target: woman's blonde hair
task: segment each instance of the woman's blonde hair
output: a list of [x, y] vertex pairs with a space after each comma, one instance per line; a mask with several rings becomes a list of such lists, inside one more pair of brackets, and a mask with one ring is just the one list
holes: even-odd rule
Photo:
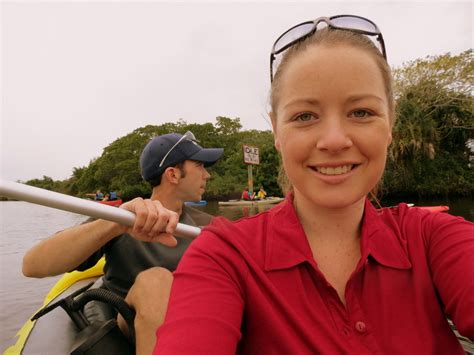
[[[392, 127], [395, 122], [395, 106], [393, 96], [393, 81], [390, 67], [380, 51], [372, 41], [367, 36], [349, 31], [326, 28], [317, 31], [312, 35], [292, 46], [284, 52], [274, 75], [270, 91], [270, 104], [272, 112], [276, 114], [279, 98], [279, 94], [282, 74], [290, 61], [299, 53], [303, 52], [310, 47], [320, 45], [330, 47], [345, 45], [360, 49], [370, 54], [374, 58], [381, 73], [388, 101], [389, 115], [390, 122]], [[293, 189], [291, 184], [287, 177], [282, 163], [280, 163], [280, 167], [278, 179], [279, 184], [285, 195]], [[373, 199], [376, 195], [380, 184], [377, 184], [370, 193]]]

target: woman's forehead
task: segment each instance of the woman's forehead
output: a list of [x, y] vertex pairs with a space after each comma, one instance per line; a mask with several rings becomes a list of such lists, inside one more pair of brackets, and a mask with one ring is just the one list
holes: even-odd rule
[[360, 49], [345, 45], [332, 46], [316, 45], [296, 54], [287, 64], [280, 78], [280, 88], [279, 97], [291, 100], [293, 96], [308, 95], [308, 99], [314, 94], [321, 94], [330, 90], [337, 90], [341, 95], [344, 93], [354, 95], [363, 92], [371, 95], [386, 91], [381, 69], [378, 66], [374, 57]]

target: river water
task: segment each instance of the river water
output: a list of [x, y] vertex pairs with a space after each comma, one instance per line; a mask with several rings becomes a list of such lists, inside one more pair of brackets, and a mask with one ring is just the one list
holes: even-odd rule
[[[10, 202], [0, 202], [0, 343], [2, 352], [15, 342], [14, 335], [28, 318], [40, 307], [46, 294], [59, 278], [59, 276], [41, 279], [29, 279], [23, 276], [21, 272], [22, 258], [26, 251], [39, 241], [57, 231], [82, 222], [86, 217], [24, 202]], [[218, 206], [217, 202], [210, 202], [207, 206], [198, 208], [214, 215], [222, 215], [232, 220], [262, 212], [273, 205], [269, 205], [250, 207], [224, 207]], [[474, 220], [474, 202], [470, 199], [458, 199], [454, 200], [409, 201], [422, 205], [449, 205], [451, 214], [462, 216], [472, 221]], [[399, 201], [390, 201], [392, 205]]]

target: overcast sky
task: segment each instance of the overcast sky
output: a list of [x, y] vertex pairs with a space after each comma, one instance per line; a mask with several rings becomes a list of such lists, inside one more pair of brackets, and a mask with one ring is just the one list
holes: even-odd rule
[[74, 167], [86, 166], [92, 158], [102, 155], [102, 149], [116, 139], [142, 126], [176, 121], [181, 118], [191, 123], [215, 122], [217, 116], [239, 117], [245, 129], [270, 129], [266, 116], [269, 85], [269, 51], [275, 39], [288, 28], [302, 21], [338, 14], [355, 14], [368, 17], [378, 24], [385, 38], [389, 62], [393, 67], [421, 57], [449, 52], [456, 54], [472, 47], [472, 5], [471, 1], [373, 2], [337, 1], [325, 2], [312, 0], [304, 2], [258, 1], [181, 2], [135, 1], [55, 1], [3, 1], [1, 5], [1, 177], [11, 180], [27, 180], [45, 175], [57, 179], [69, 178]]

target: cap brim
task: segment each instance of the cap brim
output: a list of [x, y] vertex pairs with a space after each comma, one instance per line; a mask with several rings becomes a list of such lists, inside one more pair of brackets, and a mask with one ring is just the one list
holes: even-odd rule
[[203, 162], [205, 166], [209, 166], [212, 165], [218, 161], [221, 157], [223, 153], [223, 148], [203, 148], [188, 158], [189, 160], [193, 160]]

